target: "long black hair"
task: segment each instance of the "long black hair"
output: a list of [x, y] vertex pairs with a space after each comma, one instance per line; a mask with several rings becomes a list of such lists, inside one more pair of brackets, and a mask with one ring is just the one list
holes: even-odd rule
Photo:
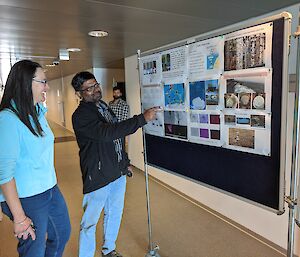
[[[35, 136], [43, 136], [43, 131], [41, 126], [38, 120], [39, 107], [34, 105], [32, 89], [32, 79], [34, 78], [37, 68], [42, 68], [41, 64], [28, 60], [23, 60], [18, 62], [13, 65], [8, 76], [4, 91], [3, 97], [0, 106], [0, 111], [7, 108], [13, 111]], [[30, 116], [33, 119], [34, 127], [32, 125], [30, 121]]]

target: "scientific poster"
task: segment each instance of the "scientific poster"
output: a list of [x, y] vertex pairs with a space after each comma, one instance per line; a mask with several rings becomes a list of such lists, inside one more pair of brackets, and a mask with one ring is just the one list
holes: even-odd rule
[[140, 61], [140, 68], [139, 66], [140, 71], [141, 81], [143, 85], [158, 84], [161, 82], [162, 71], [161, 66], [161, 59], [159, 54], [153, 54], [153, 55], [142, 57]]
[[204, 144], [211, 145], [219, 146], [223, 145], [223, 141], [221, 138], [221, 119], [222, 115], [220, 111], [195, 111], [191, 110], [189, 118], [189, 139], [191, 142]]
[[227, 71], [247, 69], [261, 67], [271, 68], [272, 66], [271, 60], [272, 34], [272, 28], [273, 24], [272, 22], [242, 30], [225, 35], [224, 56], [224, 70]]
[[224, 65], [223, 57], [224, 55], [224, 41], [223, 36], [221, 36], [191, 44], [188, 47], [188, 76], [190, 80], [195, 80], [203, 77], [204, 76], [219, 74], [223, 73]]
[[256, 69], [231, 72], [227, 74], [224, 74], [225, 85], [224, 98], [224, 107], [223, 111], [224, 115], [224, 120], [223, 133], [225, 142], [224, 147], [241, 151], [249, 152], [264, 155], [270, 155], [271, 147], [270, 143], [271, 137], [271, 119], [272, 115], [271, 111], [272, 87], [272, 70], [267, 68]]
[[162, 78], [162, 82], [166, 84], [179, 83], [183, 81], [186, 76], [187, 72], [187, 49], [184, 45], [183, 47], [176, 48], [165, 51], [161, 53], [161, 58]]
[[[162, 85], [158, 84], [160, 85], [147, 85], [142, 87], [142, 105], [144, 110], [147, 109], [157, 106], [163, 106], [164, 102], [163, 93], [163, 89]], [[164, 121], [163, 112], [158, 112], [156, 116], [156, 119], [152, 121], [147, 123], [144, 128], [145, 128], [145, 132], [148, 134], [159, 136], [164, 136]]]
[[176, 109], [182, 109], [182, 111], [185, 107], [185, 92], [184, 83], [178, 83], [176, 84], [165, 84], [164, 87], [164, 93], [165, 105], [164, 103], [165, 109], [173, 110]]
[[189, 82], [189, 89], [190, 109], [193, 110], [201, 110], [210, 109], [209, 106], [218, 106], [219, 104], [219, 80], [217, 79], [210, 79], [206, 80], [203, 80], [191, 82]]
[[251, 72], [230, 73], [230, 75], [224, 75], [225, 82], [224, 101], [224, 109], [239, 109], [258, 110], [269, 112], [271, 112], [272, 81], [272, 73], [271, 69], [266, 69], [262, 68], [260, 72], [251, 73]]
[[157, 116], [157, 120], [151, 122], [145, 127], [146, 133], [163, 137], [186, 140], [195, 143], [209, 145], [268, 156], [271, 148], [271, 125], [272, 115], [271, 111], [272, 93], [272, 64], [271, 60], [272, 42], [272, 29], [273, 23], [267, 23], [216, 37], [167, 50], [141, 58], [140, 63], [140, 69], [143, 87], [143, 107], [163, 106], [164, 111]]
[[176, 138], [185, 139], [187, 139], [187, 113], [183, 111], [164, 111], [164, 120], [165, 136]]

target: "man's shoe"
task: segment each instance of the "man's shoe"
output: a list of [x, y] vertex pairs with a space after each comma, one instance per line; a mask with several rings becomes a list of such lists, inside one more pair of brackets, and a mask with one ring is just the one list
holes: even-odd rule
[[123, 257], [121, 254], [114, 250], [109, 253], [105, 255], [102, 253], [102, 257]]

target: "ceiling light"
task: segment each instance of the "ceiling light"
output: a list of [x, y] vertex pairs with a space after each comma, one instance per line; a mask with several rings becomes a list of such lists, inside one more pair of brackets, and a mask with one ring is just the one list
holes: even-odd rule
[[67, 48], [67, 51], [72, 52], [79, 52], [82, 50], [79, 48]]
[[95, 31], [91, 31], [87, 34], [94, 37], [104, 37], [108, 36], [108, 32], [99, 30], [93, 30]]
[[48, 64], [44, 66], [48, 67], [53, 67], [57, 65], [54, 64]]

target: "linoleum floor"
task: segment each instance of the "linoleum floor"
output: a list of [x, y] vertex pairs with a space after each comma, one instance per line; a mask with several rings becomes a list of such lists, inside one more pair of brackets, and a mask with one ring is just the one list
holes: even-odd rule
[[[160, 248], [159, 253], [161, 257], [284, 257], [284, 253], [274, 247], [270, 246], [213, 215], [201, 206], [194, 203], [176, 193], [154, 179], [150, 178], [150, 192], [153, 241], [158, 244]], [[77, 257], [79, 227], [82, 211], [81, 205], [82, 195], [81, 175], [79, 167], [78, 148], [72, 133], [53, 123], [50, 123], [56, 137], [55, 150], [55, 163], [59, 186], [66, 200], [70, 215], [72, 227], [72, 234], [65, 250], [64, 257]], [[144, 173], [136, 169], [133, 177], [128, 179], [124, 213], [121, 227], [117, 243], [117, 249], [126, 257], [144, 257], [148, 251], [148, 235], [145, 184]], [[0, 224], [0, 257], [18, 257], [16, 250], [16, 241], [13, 235], [11, 222], [5, 217]], [[97, 229], [97, 245], [100, 250], [102, 232], [102, 222], [100, 222]], [[100, 256], [99, 250], [95, 256]]]

